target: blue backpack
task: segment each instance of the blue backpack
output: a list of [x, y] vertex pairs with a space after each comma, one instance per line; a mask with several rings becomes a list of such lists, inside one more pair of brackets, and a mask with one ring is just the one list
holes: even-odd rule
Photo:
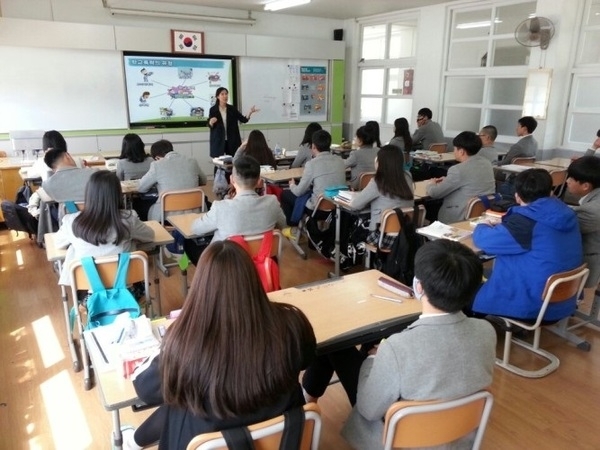
[[131, 318], [136, 318], [140, 316], [140, 308], [132, 293], [128, 290], [126, 284], [127, 274], [130, 258], [130, 253], [120, 253], [119, 260], [114, 283], [112, 288], [106, 289], [102, 282], [92, 257], [83, 257], [81, 260], [83, 268], [89, 281], [92, 293], [87, 299], [87, 310], [88, 318], [86, 329], [91, 329], [101, 326], [111, 324], [119, 314], [126, 312], [130, 313]]

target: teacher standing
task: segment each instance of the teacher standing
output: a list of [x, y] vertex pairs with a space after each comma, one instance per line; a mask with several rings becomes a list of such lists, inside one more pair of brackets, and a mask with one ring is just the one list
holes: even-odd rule
[[216, 91], [216, 103], [210, 108], [208, 124], [210, 128], [210, 156], [214, 158], [225, 154], [233, 156], [241, 144], [241, 139], [238, 122], [246, 123], [250, 120], [251, 115], [258, 111], [253, 105], [246, 117], [233, 106], [228, 104], [228, 90], [223, 87], [219, 87]]

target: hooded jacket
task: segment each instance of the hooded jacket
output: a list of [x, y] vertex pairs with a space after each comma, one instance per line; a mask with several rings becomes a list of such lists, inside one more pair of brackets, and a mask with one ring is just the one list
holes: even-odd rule
[[[512, 207], [504, 217], [501, 224], [494, 226], [480, 224], [474, 229], [473, 240], [475, 245], [487, 253], [496, 255], [493, 272], [489, 280], [484, 283], [476, 296], [472, 309], [478, 313], [506, 316], [514, 318], [535, 320], [542, 305], [542, 294], [548, 277], [555, 273], [573, 269], [581, 265], [583, 256], [581, 237], [576, 215], [566, 204], [554, 197], [543, 197], [527, 205]], [[559, 320], [573, 313], [576, 306], [576, 298], [569, 301], [549, 305], [543, 320]]]

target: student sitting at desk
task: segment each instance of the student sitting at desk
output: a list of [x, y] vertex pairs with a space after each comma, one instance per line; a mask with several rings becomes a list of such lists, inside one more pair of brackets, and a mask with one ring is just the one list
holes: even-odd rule
[[[141, 178], [138, 190], [141, 193], [145, 193], [156, 186], [158, 193], [158, 198], [164, 192], [168, 191], [189, 189], [194, 188], [200, 185], [205, 185], [207, 180], [205, 175], [200, 168], [196, 160], [185, 156], [173, 151], [173, 147], [172, 143], [166, 140], [160, 140], [151, 145], [151, 155], [155, 161], [151, 163], [149, 171]], [[161, 206], [160, 199], [150, 207], [148, 215], [150, 220], [160, 220], [161, 210]]]
[[[473, 233], [473, 244], [488, 254], [496, 256], [492, 274], [479, 290], [472, 307], [474, 313], [497, 315], [526, 320], [537, 318], [542, 302], [542, 295], [548, 277], [556, 273], [574, 269], [582, 263], [583, 256], [581, 238], [576, 215], [567, 205], [552, 195], [552, 178], [545, 169], [528, 169], [515, 176], [515, 199], [518, 206], [511, 207], [499, 225], [478, 224]], [[545, 321], [559, 320], [573, 313], [576, 306], [576, 298], [569, 302], [550, 303], [544, 317]]]
[[[331, 140], [331, 135], [326, 130], [319, 130], [312, 135], [312, 149], [313, 159], [307, 162], [300, 182], [297, 185], [294, 179], [289, 180], [289, 190], [284, 190], [281, 199], [281, 205], [285, 215], [288, 225], [294, 226], [298, 223], [292, 223], [291, 219], [296, 199], [312, 190], [312, 192], [305, 205], [305, 209], [309, 214], [316, 207], [319, 196], [322, 195], [327, 187], [334, 186], [345, 185], [345, 168], [343, 160], [330, 152]], [[285, 228], [282, 233], [287, 237], [293, 239], [295, 232], [290, 228]]]
[[267, 165], [276, 168], [277, 166], [277, 162], [272, 151], [269, 147], [263, 133], [259, 130], [252, 130], [249, 134], [247, 140], [241, 144], [233, 157], [233, 161], [243, 155], [255, 158], [261, 166]]
[[184, 450], [192, 438], [198, 434], [247, 425], [266, 420], [305, 403], [298, 380], [299, 374], [309, 363], [315, 355], [316, 339], [309, 321], [301, 311], [290, 305], [269, 301], [250, 257], [238, 244], [230, 241], [213, 242], [202, 255], [200, 262], [201, 270], [197, 270], [180, 315], [168, 329], [162, 343], [160, 354], [145, 363], [134, 374], [134, 385], [140, 399], [150, 405], [163, 404], [133, 434], [129, 428], [124, 430], [124, 448], [137, 449], [154, 443], [159, 439], [159, 450]]
[[[356, 194], [349, 203], [350, 208], [357, 210], [362, 210], [369, 207], [370, 211], [369, 234], [366, 238], [366, 243], [378, 245], [380, 235], [379, 228], [381, 213], [387, 209], [413, 207], [414, 203], [412, 178], [409, 172], [405, 171], [403, 153], [399, 152], [397, 148], [391, 145], [387, 145], [378, 150], [375, 160], [375, 174], [364, 189]], [[347, 241], [347, 237], [342, 238], [342, 242]]]
[[567, 187], [570, 193], [579, 197], [579, 205], [573, 207], [578, 219], [580, 230], [582, 234], [583, 254], [584, 261], [590, 271], [585, 287], [590, 288], [596, 287], [600, 281], [600, 158], [593, 156], [584, 156], [572, 162], [567, 170]]
[[[437, 219], [445, 224], [449, 224], [464, 220], [468, 201], [472, 198], [481, 195], [493, 194], [495, 190], [494, 173], [490, 161], [478, 155], [482, 145], [481, 141], [475, 133], [468, 131], [464, 131], [457, 135], [453, 141], [455, 158], [460, 163], [450, 167], [445, 177], [432, 179], [427, 187], [427, 194], [434, 199], [443, 199]], [[428, 209], [428, 219], [435, 220], [431, 213]]]
[[149, 226], [139, 220], [137, 214], [133, 211], [123, 209], [123, 197], [120, 182], [114, 173], [104, 170], [93, 172], [85, 191], [85, 207], [83, 211], [72, 214], [68, 214], [63, 218], [61, 227], [56, 234], [55, 241], [57, 248], [69, 247], [65, 259], [59, 281], [63, 285], [70, 285], [71, 280], [69, 267], [71, 262], [85, 256], [103, 256], [135, 251], [135, 242], [151, 242], [154, 237], [154, 232]]
[[145, 151], [145, 145], [140, 136], [134, 133], [129, 133], [124, 136], [122, 143], [121, 153], [116, 165], [116, 174], [120, 181], [131, 180], [136, 180], [142, 178], [148, 171], [153, 160]]
[[[55, 130], [50, 130], [45, 132], [42, 138], [42, 150], [45, 152], [50, 149], [54, 149], [66, 152], [67, 150], [67, 145], [65, 140], [61, 133]], [[32, 166], [27, 169], [27, 176], [30, 178], [40, 177], [45, 182], [52, 173], [52, 169], [45, 163], [44, 158], [40, 158], [36, 156], [36, 160]], [[79, 158], [73, 158], [78, 168], [83, 167]]]
[[304, 167], [306, 163], [312, 159], [312, 135], [317, 131], [322, 130], [322, 127], [319, 123], [313, 122], [306, 126], [304, 135], [296, 156], [293, 162], [291, 163], [290, 168]]
[[[250, 156], [240, 156], [234, 162], [231, 181], [236, 191], [235, 198], [216, 201], [212, 204], [211, 209], [193, 222], [191, 231], [195, 235], [202, 235], [215, 232], [211, 242], [224, 240], [233, 235], [249, 235], [262, 233], [268, 230], [285, 227], [285, 217], [276, 197], [272, 195], [259, 196], [254, 190], [260, 178], [260, 166], [257, 160]], [[185, 251], [191, 261], [196, 264], [204, 247], [197, 244], [192, 240], [185, 240]]]
[[60, 149], [50, 149], [45, 153], [44, 158], [45, 163], [54, 171], [53, 175], [43, 182], [42, 186], [45, 192], [55, 201], [59, 203], [63, 203], [67, 201], [72, 201], [79, 202], [84, 200], [85, 188], [95, 169], [82, 168], [78, 168], [72, 156], [67, 152]]
[[356, 150], [351, 151], [349, 157], [344, 160], [345, 167], [351, 168], [351, 177], [350, 182], [352, 189], [357, 190], [359, 189], [359, 181], [361, 173], [372, 172], [375, 170], [374, 162], [377, 154], [378, 148], [373, 147], [374, 141], [374, 137], [364, 125], [356, 130], [356, 144], [360, 147]]

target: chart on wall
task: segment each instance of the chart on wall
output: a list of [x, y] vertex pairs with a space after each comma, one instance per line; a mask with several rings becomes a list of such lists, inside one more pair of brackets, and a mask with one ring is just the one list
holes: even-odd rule
[[295, 121], [308, 122], [317, 121], [326, 121], [328, 116], [329, 82], [329, 62], [325, 60], [311, 60], [260, 58], [240, 58], [239, 76], [241, 89], [241, 112], [245, 114], [253, 106], [259, 109], [259, 112], [252, 116], [252, 123], [286, 123]]

